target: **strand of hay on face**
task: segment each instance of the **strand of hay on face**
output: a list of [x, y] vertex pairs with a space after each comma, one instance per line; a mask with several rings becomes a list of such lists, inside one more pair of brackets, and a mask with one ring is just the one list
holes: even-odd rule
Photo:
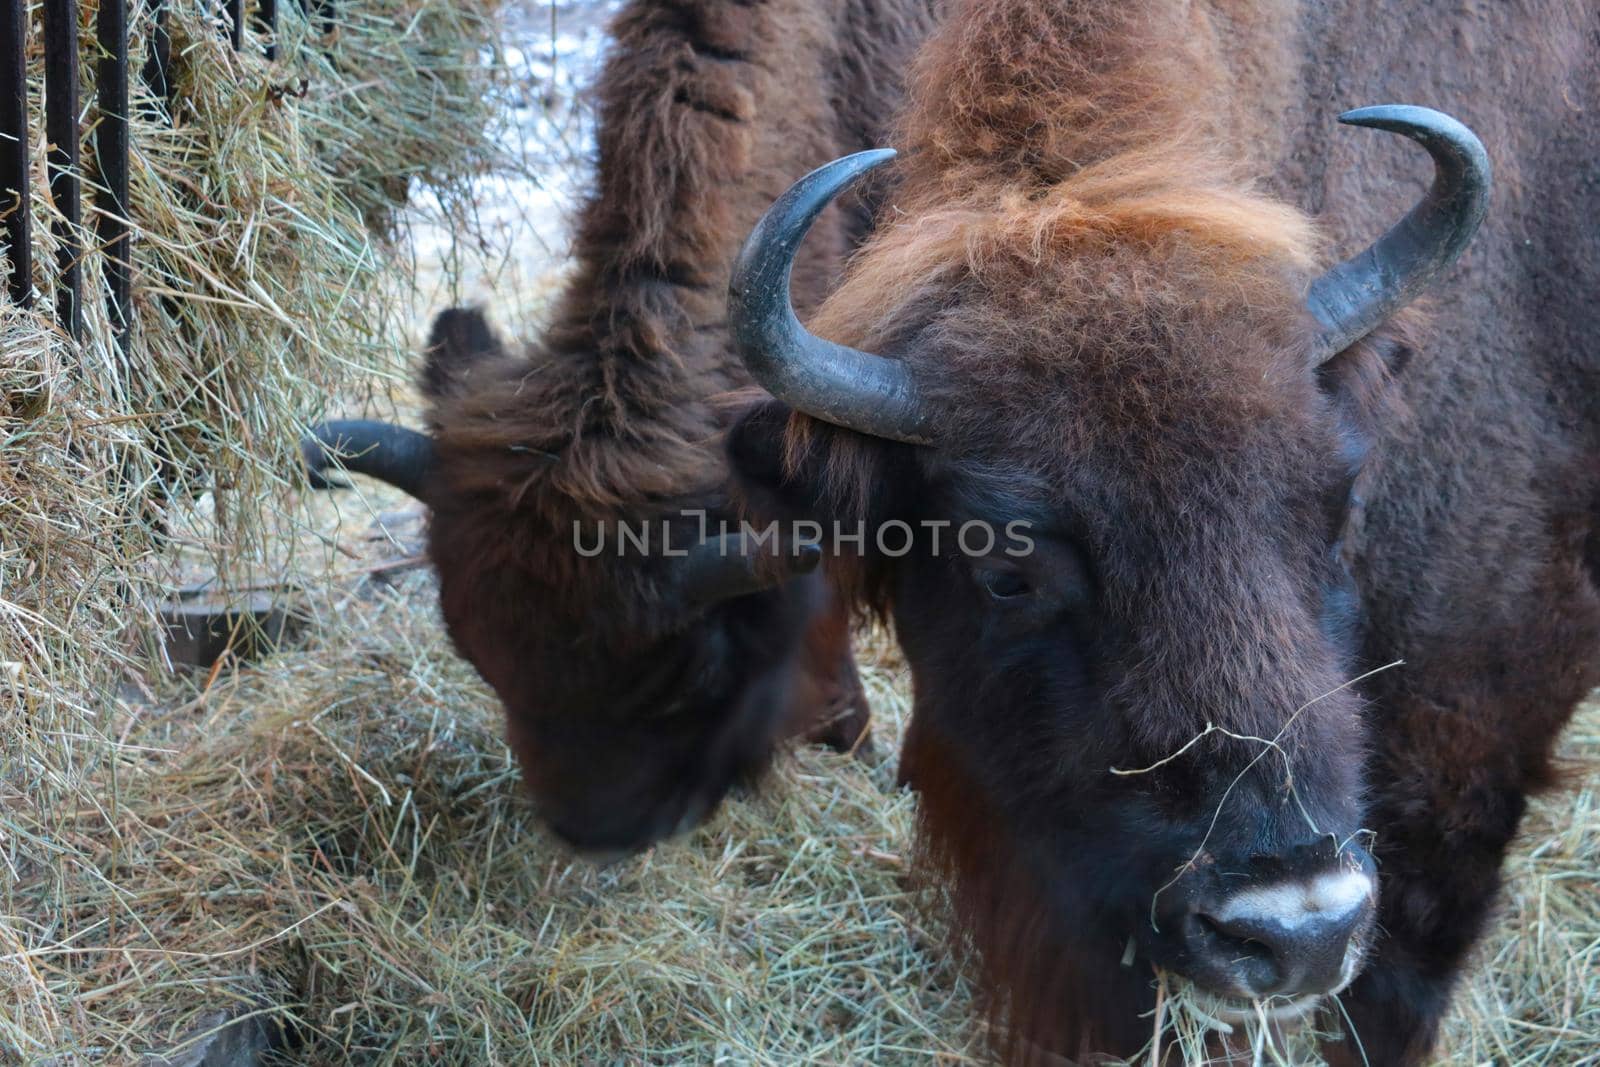
[[[1287, 788], [1312, 834], [1322, 835], [1293, 785], [1292, 765], [1281, 744], [1283, 738], [1306, 710], [1321, 701], [1383, 671], [1403, 665], [1403, 661], [1397, 660], [1356, 676], [1305, 702], [1293, 711], [1273, 738], [1242, 734], [1208, 723], [1202, 731], [1174, 752], [1146, 767], [1130, 770], [1108, 768], [1113, 775], [1130, 776], [1147, 774], [1176, 759], [1204, 738], [1216, 732], [1230, 739], [1257, 744], [1261, 749], [1230, 782], [1218, 801], [1204, 835], [1187, 861], [1176, 869], [1171, 879], [1158, 888], [1152, 896], [1150, 911], [1151, 926], [1156, 927], [1155, 914], [1161, 894], [1176, 884], [1204, 853], [1228, 800], [1235, 789], [1269, 752], [1276, 752], [1284, 761]], [[1334, 841], [1341, 852], [1349, 840]], [[1370, 830], [1358, 829], [1356, 835], [1371, 834]]]
[[[1600, 1061], [1600, 698], [1582, 706], [1563, 738], [1559, 759], [1568, 787], [1533, 799], [1519, 837], [1506, 861], [1504, 899], [1495, 923], [1472, 962], [1444, 1025], [1436, 1063], [1472, 1067], [1483, 1063], [1583, 1067]], [[1321, 1064], [1316, 1043], [1350, 1027], [1338, 997], [1324, 1007], [1314, 1024], [1287, 1034], [1264, 1018], [1264, 1006], [1257, 1004], [1257, 1017], [1240, 1024], [1220, 1023], [1191, 986], [1161, 973], [1151, 1042], [1136, 1063], [1248, 1063]]]

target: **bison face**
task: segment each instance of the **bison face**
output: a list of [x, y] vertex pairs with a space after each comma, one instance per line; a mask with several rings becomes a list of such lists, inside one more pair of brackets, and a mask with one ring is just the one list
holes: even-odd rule
[[1054, 248], [993, 246], [979, 269], [928, 264], [940, 287], [893, 286], [873, 270], [903, 271], [927, 228], [889, 232], [856, 263], [854, 282], [823, 307], [818, 333], [850, 339], [915, 380], [919, 417], [895, 427], [899, 442], [802, 415], [776, 400], [750, 411], [729, 438], [731, 461], [756, 518], [809, 519], [844, 535], [828, 564], [843, 585], [891, 615], [915, 677], [915, 707], [901, 766], [921, 795], [925, 853], [950, 883], [958, 913], [1015, 1032], [1053, 1048], [1135, 1052], [1147, 1037], [1153, 965], [1192, 983], [1220, 1017], [1255, 1009], [1294, 1016], [1353, 979], [1371, 939], [1376, 887], [1362, 816], [1363, 724], [1353, 682], [1368, 665], [1355, 660], [1357, 597], [1343, 552], [1381, 388], [1401, 361], [1401, 349], [1370, 341], [1321, 364], [1311, 356], [1315, 327], [1303, 310], [1304, 266], [1293, 259], [1219, 257], [1214, 249], [1126, 245], [1095, 235]]
[[[718, 485], [726, 476], [715, 446], [695, 437], [704, 428], [683, 403], [620, 434], [601, 427], [572, 442], [560, 412], [573, 375], [551, 373], [552, 364], [506, 353], [480, 312], [452, 308], [435, 322], [421, 383], [430, 400], [431, 435], [363, 420], [325, 423], [302, 442], [312, 484], [330, 487], [329, 467], [376, 476], [418, 497], [431, 507], [429, 554], [437, 569], [444, 620], [454, 644], [505, 701], [509, 735], [546, 822], [566, 841], [586, 851], [611, 854], [635, 850], [700, 821], [737, 782], [757, 774], [777, 740], [818, 710], [857, 711], [860, 695], [841, 622], [813, 569], [818, 553], [750, 545], [737, 536], [705, 536], [728, 516]], [[829, 739], [853, 743], [865, 721], [839, 721]], [[666, 501], [684, 485], [710, 486], [669, 508]], [[622, 525], [643, 542], [621, 542]], [[609, 531], [610, 549], [593, 547]]]
[[430, 548], [439, 573], [442, 612], [454, 644], [493, 687], [506, 706], [509, 736], [543, 820], [567, 843], [587, 853], [605, 856], [631, 852], [699, 823], [736, 783], [754, 778], [799, 711], [803, 633], [825, 592], [816, 575], [707, 606], [685, 605], [647, 561], [596, 558], [581, 575], [530, 564], [505, 543], [483, 544], [479, 518], [436, 507]]
[[[921, 794], [927, 857], [954, 882], [956, 904], [1011, 1012], [1041, 1014], [1025, 1029], [1047, 1044], [1075, 1043], [1087, 1033], [1131, 1053], [1149, 1034], [1135, 1006], [1149, 1007], [1152, 963], [1191, 980], [1217, 999], [1221, 1015], [1259, 997], [1286, 1015], [1352, 980], [1371, 937], [1374, 883], [1362, 820], [1362, 737], [1353, 642], [1358, 600], [1342, 551], [1364, 439], [1337, 392], [1310, 371], [1263, 375], [1230, 358], [1064, 344], [1059, 314], [1018, 343], [1028, 297], [1003, 285], [897, 345], [900, 358], [937, 372], [953, 412], [938, 446], [910, 447], [795, 419], [776, 401], [750, 413], [732, 437], [732, 457], [755, 515], [818, 520], [829, 533], [866, 534], [828, 562], [842, 582], [890, 613], [914, 675], [916, 701], [901, 772]], [[1267, 333], [1288, 354], [1299, 346], [1292, 323]], [[980, 335], [1004, 321], [1009, 347], [999, 352]], [[1228, 341], [1235, 352], [1265, 350], [1237, 327]], [[1082, 1011], [1076, 1024], [1063, 1020], [1064, 1004]]]
[[1199, 466], [1214, 454], [1194, 456], [1195, 481], [1082, 470], [1072, 483], [1026, 491], [976, 472], [1000, 462], [921, 458], [919, 525], [945, 519], [953, 530], [1004, 529], [1026, 515], [1026, 538], [1002, 538], [994, 551], [979, 537], [902, 561], [885, 584], [897, 628], [918, 678], [919, 701], [905, 754], [905, 774], [925, 796], [933, 852], [990, 913], [973, 915], [976, 929], [1030, 915], [1051, 954], [996, 961], [1005, 979], [1028, 974], [1027, 989], [1067, 980], [1049, 969], [1072, 960], [1088, 973], [1121, 971], [1121, 958], [1148, 960], [1226, 998], [1267, 998], [1285, 1011], [1301, 996], [1342, 989], [1358, 968], [1370, 927], [1373, 889], [1361, 821], [1361, 724], [1355, 698], [1344, 685], [1356, 672], [1348, 637], [1355, 600], [1324, 515], [1337, 513], [1349, 479], [1336, 467], [1286, 491], [1259, 471], [1221, 477]]
[[[706, 483], [721, 473], [712, 448], [650, 448], [598, 428], [576, 443], [564, 435], [561, 395], [580, 369], [509, 356], [479, 311], [450, 309], [436, 319], [423, 370], [421, 388], [431, 398], [437, 456], [425, 495], [432, 509], [429, 552], [438, 572], [443, 616], [457, 651], [475, 666], [504, 702], [509, 735], [543, 819], [566, 843], [591, 854], [610, 856], [639, 849], [703, 820], [735, 783], [755, 776], [810, 694], [803, 682], [806, 629], [824, 594], [815, 578], [783, 579], [815, 565], [815, 556], [752, 557], [736, 539], [704, 538], [697, 515], [712, 529], [726, 514], [714, 489], [696, 495], [666, 517], [655, 516], [651, 501], [686, 483]], [[697, 424], [677, 425], [665, 417], [630, 429], [642, 439], [690, 440]], [[623, 543], [622, 526], [643, 540]]]

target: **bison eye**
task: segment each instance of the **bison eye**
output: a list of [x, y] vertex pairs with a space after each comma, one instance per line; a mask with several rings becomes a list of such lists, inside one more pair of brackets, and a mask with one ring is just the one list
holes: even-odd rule
[[983, 570], [979, 578], [991, 597], [997, 599], [1010, 599], [1027, 595], [1031, 590], [1031, 586], [1023, 575], [1014, 571], [1002, 570]]

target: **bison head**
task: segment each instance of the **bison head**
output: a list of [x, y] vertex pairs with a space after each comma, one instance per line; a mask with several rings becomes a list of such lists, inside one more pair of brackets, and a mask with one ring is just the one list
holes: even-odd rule
[[[375, 475], [430, 505], [429, 553], [438, 575], [442, 613], [453, 643], [505, 702], [509, 737], [545, 821], [561, 838], [585, 851], [608, 855], [640, 848], [703, 818], [736, 782], [754, 776], [804, 706], [817, 703], [816, 680], [836, 665], [810, 663], [806, 633], [829, 594], [815, 570], [818, 553], [719, 533], [726, 511], [718, 451], [667, 418], [633, 427], [638, 442], [598, 431], [575, 443], [539, 414], [562, 407], [548, 392], [572, 389], [582, 376], [504, 352], [479, 312], [451, 309], [435, 323], [421, 382], [432, 408], [430, 434], [370, 421], [326, 422], [303, 440], [303, 451], [313, 484], [328, 487], [330, 468]], [[680, 464], [649, 443], [651, 433], [676, 440]], [[603, 481], [637, 492], [628, 499], [596, 487]], [[649, 541], [618, 544], [620, 526]]]
[[861, 600], [890, 614], [914, 673], [915, 705], [901, 770], [922, 795], [923, 840], [935, 870], [951, 875], [956, 912], [976, 945], [1008, 1033], [1059, 1052], [1133, 1051], [1148, 1033], [1151, 963], [1191, 981], [1225, 1013], [1253, 999], [1287, 1017], [1351, 981], [1373, 936], [1375, 877], [1362, 819], [1363, 721], [1358, 693], [1355, 639], [1360, 601], [1346, 557], [1370, 435], [1407, 352], [1398, 330], [1373, 331], [1455, 257], [1482, 217], [1488, 170], [1480, 144], [1459, 123], [1421, 108], [1355, 111], [1345, 121], [1402, 132], [1429, 148], [1439, 173], [1430, 195], [1363, 255], [1314, 279], [1314, 235], [1298, 214], [1232, 183], [1176, 182], [1160, 163], [1059, 183], [960, 174], [927, 192], [906, 185], [894, 220], [868, 245], [812, 325], [827, 341], [802, 329], [788, 305], [785, 269], [811, 218], [846, 184], [893, 153], [865, 153], [832, 163], [798, 182], [753, 232], [732, 280], [733, 327], [748, 367], [776, 398], [750, 411], [730, 437], [732, 463], [754, 514], [819, 522], [843, 536], [827, 565]]

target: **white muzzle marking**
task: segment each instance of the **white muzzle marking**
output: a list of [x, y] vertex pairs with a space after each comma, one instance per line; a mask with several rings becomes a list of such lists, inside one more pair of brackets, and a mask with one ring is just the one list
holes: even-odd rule
[[1376, 889], [1373, 879], [1361, 870], [1345, 870], [1321, 875], [1308, 881], [1288, 882], [1244, 890], [1228, 898], [1217, 912], [1216, 918], [1225, 923], [1240, 920], [1268, 922], [1290, 929], [1312, 922], [1339, 922], [1373, 898]]

